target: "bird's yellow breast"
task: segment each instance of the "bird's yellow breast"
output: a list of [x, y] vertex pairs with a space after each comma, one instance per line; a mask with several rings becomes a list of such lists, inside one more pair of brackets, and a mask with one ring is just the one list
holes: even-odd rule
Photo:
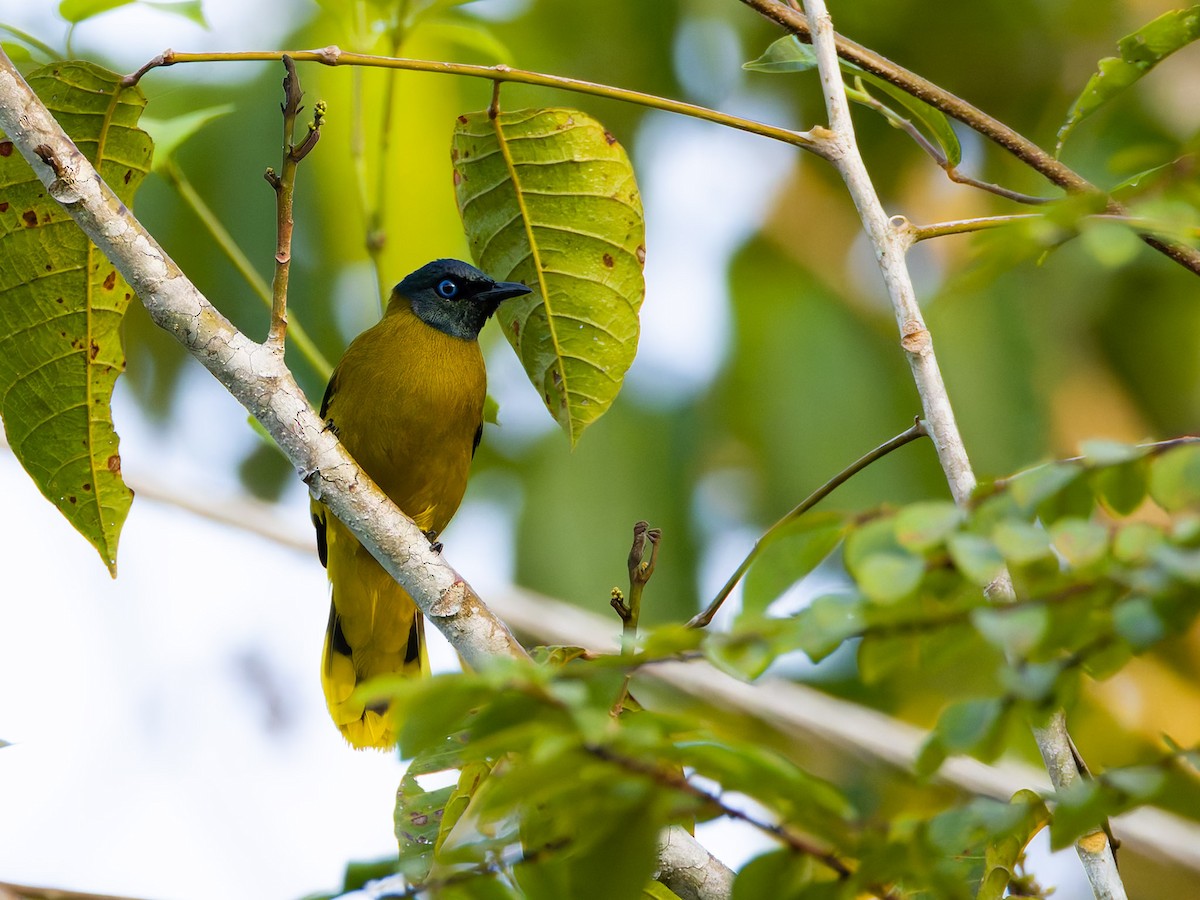
[[478, 343], [447, 335], [417, 318], [406, 303], [393, 304], [383, 319], [352, 342], [334, 373], [325, 414], [351, 454], [389, 497], [424, 530], [442, 531], [457, 508], [464, 493], [478, 429], [481, 425], [486, 387], [484, 363]]

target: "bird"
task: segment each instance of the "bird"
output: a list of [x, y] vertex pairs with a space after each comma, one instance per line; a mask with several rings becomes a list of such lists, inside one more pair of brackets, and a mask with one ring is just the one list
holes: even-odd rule
[[[435, 550], [442, 550], [437, 538], [458, 508], [465, 492], [471, 462], [482, 435], [487, 376], [477, 336], [502, 301], [532, 292], [522, 283], [496, 281], [472, 265], [453, 259], [435, 259], [395, 284], [382, 319], [353, 340], [331, 374], [320, 408], [320, 416], [375, 484], [426, 534]], [[389, 749], [396, 744], [396, 725], [390, 703], [365, 703], [353, 692], [360, 683], [380, 675], [418, 676], [429, 672], [423, 617], [413, 600], [323, 503], [314, 499], [311, 508], [319, 557], [331, 586], [331, 602], [322, 658], [322, 685], [330, 715], [346, 740], [355, 748]]]

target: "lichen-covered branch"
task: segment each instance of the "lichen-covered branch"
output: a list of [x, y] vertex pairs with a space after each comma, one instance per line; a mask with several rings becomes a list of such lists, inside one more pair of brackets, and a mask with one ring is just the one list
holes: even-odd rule
[[[178, 339], [270, 433], [313, 493], [333, 511], [407, 591], [468, 665], [479, 669], [496, 656], [525, 656], [525, 650], [464, 580], [430, 545], [422, 530], [406, 518], [359, 467], [312, 408], [279, 353], [242, 335], [200, 292], [117, 197], [55, 121], [0, 48], [0, 128], [28, 162], [47, 189], [128, 281], [156, 323]], [[663, 872], [676, 873], [688, 868], [695, 884], [704, 888], [693, 895], [704, 900], [724, 900], [731, 895], [732, 874], [687, 833], [677, 829], [664, 843]]]
[[525, 653], [505, 626], [489, 612], [463, 578], [431, 548], [423, 533], [370, 481], [319, 418], [277, 352], [242, 335], [196, 288], [99, 176], [15, 70], [7, 56], [0, 52], [0, 128], [29, 162], [38, 178], [128, 281], [157, 324], [177, 338], [266, 428], [315, 494], [337, 514], [405, 588], [469, 664], [480, 665], [493, 655]]

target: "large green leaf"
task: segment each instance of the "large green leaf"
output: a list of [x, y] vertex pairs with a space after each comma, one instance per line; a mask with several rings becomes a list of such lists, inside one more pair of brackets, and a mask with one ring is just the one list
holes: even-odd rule
[[628, 157], [615, 138], [590, 116], [570, 108], [507, 112], [493, 118], [483, 111], [459, 117], [454, 133], [453, 154], [457, 199], [476, 263], [494, 277], [524, 281], [536, 290], [530, 295], [505, 302], [497, 313], [504, 331], [550, 411], [575, 445], [584, 429], [604, 413], [616, 397], [635, 354], [639, 331], [638, 314], [643, 297], [644, 223], [639, 192]]
[[[126, 364], [119, 329], [132, 293], [120, 275], [46, 192], [22, 157], [7, 140], [0, 145], [0, 413], [12, 449], [41, 491], [97, 549], [111, 573], [115, 574], [118, 537], [133, 495], [122, 480], [117, 436], [111, 421], [110, 401], [115, 381]], [[84, 61], [59, 62], [31, 73], [28, 82], [123, 202], [130, 205], [135, 191], [150, 167], [153, 144], [136, 125], [146, 101], [139, 88], [121, 88], [119, 76]]]
[[1069, 134], [1080, 121], [1093, 113], [1140, 79], [1166, 57], [1200, 38], [1200, 5], [1189, 8], [1168, 11], [1122, 39], [1118, 43], [1119, 57], [1105, 57], [1098, 61], [1098, 70], [1089, 79], [1083, 90], [1073, 103], [1066, 119], [1058, 133], [1056, 153], [1060, 151]]

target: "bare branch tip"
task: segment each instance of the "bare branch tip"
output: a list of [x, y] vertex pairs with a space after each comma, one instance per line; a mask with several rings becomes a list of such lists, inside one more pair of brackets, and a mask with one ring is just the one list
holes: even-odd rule
[[492, 98], [488, 108], [488, 113], [489, 119], [495, 120], [500, 113], [500, 109], [499, 102], [502, 83], [500, 80], [494, 80], [493, 87]]

